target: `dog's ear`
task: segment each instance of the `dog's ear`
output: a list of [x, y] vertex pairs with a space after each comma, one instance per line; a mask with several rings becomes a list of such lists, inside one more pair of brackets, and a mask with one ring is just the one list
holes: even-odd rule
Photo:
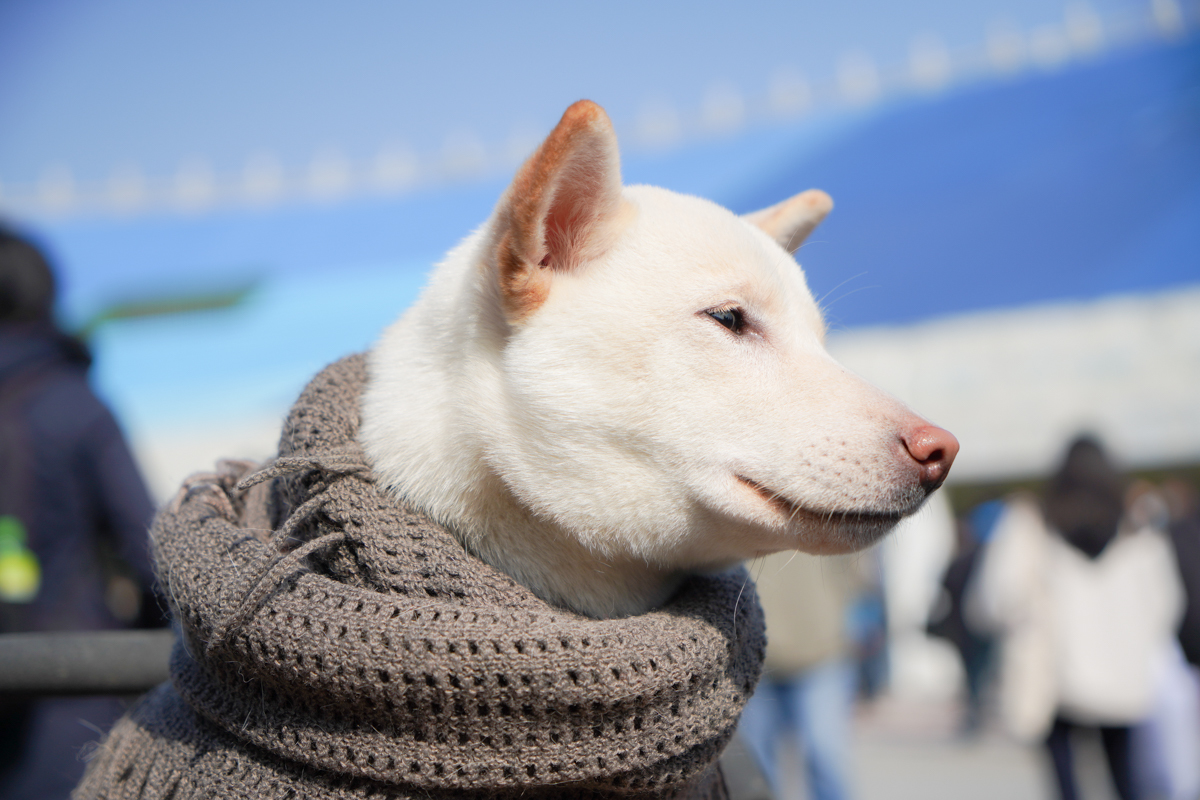
[[772, 237], [783, 247], [791, 253], [795, 252], [800, 245], [825, 217], [833, 207], [832, 199], [825, 192], [813, 189], [801, 193], [768, 208], [744, 215], [745, 220], [759, 227]]
[[517, 323], [537, 309], [546, 298], [554, 272], [572, 269], [603, 252], [611, 242], [621, 201], [621, 181], [617, 140], [610, 121], [602, 107], [583, 99], [569, 107], [554, 130], [523, 165], [500, 203], [494, 242], [500, 292], [507, 320]]

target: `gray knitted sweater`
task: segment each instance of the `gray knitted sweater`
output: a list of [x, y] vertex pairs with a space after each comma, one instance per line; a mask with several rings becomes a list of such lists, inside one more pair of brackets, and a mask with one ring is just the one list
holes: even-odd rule
[[376, 484], [356, 439], [366, 360], [356, 355], [329, 366], [307, 387], [285, 423], [278, 460], [256, 473], [250, 464], [227, 462], [215, 474], [192, 477], [154, 523], [153, 540], [159, 576], [184, 636], [172, 656], [172, 680], [146, 695], [114, 729], [93, 758], [76, 798], [429, 798], [724, 797], [717, 761], [760, 672], [764, 640], [761, 612], [745, 571], [692, 579], [665, 608], [642, 616], [597, 621], [549, 606], [521, 585], [467, 553], [448, 532], [392, 499]]

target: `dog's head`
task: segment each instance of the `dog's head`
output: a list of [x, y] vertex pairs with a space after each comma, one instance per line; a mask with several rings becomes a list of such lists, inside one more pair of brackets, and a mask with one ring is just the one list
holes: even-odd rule
[[[832, 207], [824, 192], [810, 191], [743, 218], [707, 201], [650, 187], [622, 187], [616, 140], [608, 118], [597, 105], [577, 102], [514, 179], [488, 224], [451, 253], [416, 306], [380, 342], [364, 407], [362, 439], [379, 475], [398, 495], [458, 532], [469, 546], [534, 585], [544, 568], [557, 536], [542, 523], [538, 539], [519, 538], [534, 520], [562, 530], [606, 564], [643, 562], [661, 570], [703, 569], [786, 548], [827, 554], [871, 545], [942, 483], [958, 448], [954, 438], [839, 366], [824, 349], [824, 321], [792, 253]], [[556, 564], [570, 563], [572, 549], [558, 548]]]
[[488, 234], [485, 269], [494, 273], [491, 315], [504, 401], [503, 419], [488, 424], [487, 459], [517, 497], [538, 515], [555, 520], [599, 552], [624, 550], [655, 563], [685, 566], [721, 563], [783, 548], [828, 554], [871, 545], [942, 483], [959, 446], [954, 438], [841, 367], [825, 352], [825, 321], [792, 254], [833, 206], [826, 194], [812, 190], [743, 218], [704, 200], [650, 187], [622, 187], [616, 138], [604, 110], [583, 100], [568, 109], [558, 126], [524, 165], [499, 205]]

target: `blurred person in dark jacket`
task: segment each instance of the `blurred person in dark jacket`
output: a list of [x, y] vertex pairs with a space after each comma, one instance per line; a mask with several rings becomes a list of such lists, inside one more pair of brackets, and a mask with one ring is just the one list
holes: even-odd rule
[[[88, 386], [89, 353], [81, 342], [63, 332], [54, 322], [55, 278], [46, 258], [28, 239], [0, 227], [0, 632], [104, 630], [128, 626], [137, 612], [136, 582], [144, 589], [153, 585], [147, 532], [154, 512], [151, 500], [115, 418]], [[20, 702], [10, 698], [0, 701], [0, 798], [65, 798], [83, 773], [82, 750], [118, 717], [124, 705], [115, 698], [50, 699]], [[157, 603], [142, 603], [142, 621], [162, 622]], [[124, 577], [107, 567], [119, 564]]]
[[946, 639], [958, 651], [963, 667], [967, 697], [960, 732], [967, 737], [979, 733], [984, 721], [984, 693], [992, 661], [994, 640], [986, 631], [979, 630], [971, 624], [966, 607], [969, 590], [991, 533], [1003, 510], [1003, 502], [990, 501], [976, 506], [968, 515], [958, 521], [956, 551], [942, 578], [941, 591], [926, 628], [928, 635]]
[[1193, 486], [1183, 478], [1171, 478], [1163, 484], [1163, 493], [1168, 507], [1170, 535], [1177, 559], [1186, 595], [1186, 606], [1183, 619], [1180, 624], [1178, 636], [1185, 657], [1195, 668], [1200, 668], [1200, 502]]
[[1169, 532], [1184, 590], [1184, 612], [1178, 628], [1177, 643], [1160, 663], [1157, 676], [1157, 693], [1151, 715], [1135, 732], [1135, 755], [1146, 796], [1169, 800], [1195, 800], [1200, 797], [1200, 513], [1192, 487], [1181, 478], [1171, 478], [1159, 488], [1142, 481], [1130, 488], [1129, 516]]

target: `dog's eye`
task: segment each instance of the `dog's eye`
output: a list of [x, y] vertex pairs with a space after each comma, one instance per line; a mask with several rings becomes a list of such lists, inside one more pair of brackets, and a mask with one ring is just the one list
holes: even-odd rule
[[736, 334], [741, 334], [745, 326], [745, 322], [743, 312], [737, 307], [732, 308], [709, 310], [707, 314], [716, 321], [731, 331]]

